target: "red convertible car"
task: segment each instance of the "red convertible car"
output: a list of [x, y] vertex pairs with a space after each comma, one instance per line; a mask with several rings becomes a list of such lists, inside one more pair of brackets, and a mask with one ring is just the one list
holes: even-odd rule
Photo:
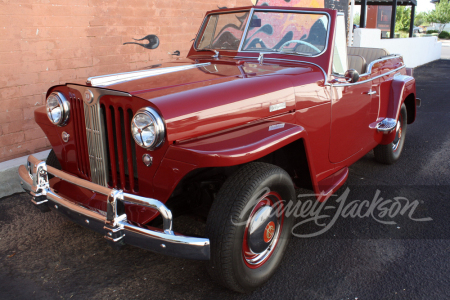
[[[391, 164], [398, 160], [404, 146], [407, 124], [414, 122], [419, 99], [415, 97], [415, 81], [400, 55], [390, 54], [383, 49], [347, 47], [344, 16], [335, 10], [259, 6], [208, 11], [186, 59], [139, 71], [91, 77], [85, 85], [69, 84], [54, 86], [48, 90], [46, 106], [35, 111], [35, 119], [50, 141], [53, 149], [45, 162], [29, 156], [27, 166], [19, 169], [20, 179], [24, 189], [32, 195], [32, 202], [43, 211], [55, 210], [79, 224], [101, 233], [114, 246], [129, 244], [163, 254], [207, 261], [210, 275], [224, 286], [239, 292], [250, 292], [269, 279], [280, 263], [291, 235], [294, 219], [284, 209], [296, 201], [295, 188], [311, 189], [319, 201], [324, 201], [347, 180], [349, 166], [373, 149], [376, 158], [380, 163]], [[203, 215], [206, 223], [204, 236], [189, 236], [173, 231], [174, 217], [187, 212]]]

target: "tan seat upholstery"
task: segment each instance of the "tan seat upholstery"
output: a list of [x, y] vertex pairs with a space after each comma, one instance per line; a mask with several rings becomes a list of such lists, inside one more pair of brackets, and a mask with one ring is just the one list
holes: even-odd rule
[[355, 47], [347, 47], [347, 51], [348, 55], [358, 55], [363, 57], [366, 61], [366, 66], [370, 64], [373, 61], [382, 57], [389, 55], [389, 53], [387, 50], [380, 48], [375, 48]]
[[366, 68], [366, 61], [363, 56], [357, 55], [348, 55], [348, 69], [355, 69], [359, 74], [363, 74], [365, 72]]

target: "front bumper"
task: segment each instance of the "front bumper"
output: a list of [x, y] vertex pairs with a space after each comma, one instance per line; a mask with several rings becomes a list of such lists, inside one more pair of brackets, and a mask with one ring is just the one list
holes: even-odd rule
[[[20, 166], [19, 175], [23, 189], [33, 196], [32, 202], [43, 211], [47, 211], [51, 208], [58, 211], [76, 223], [101, 233], [113, 246], [120, 246], [126, 244], [132, 245], [155, 252], [178, 257], [201, 260], [210, 260], [210, 242], [208, 238], [189, 237], [178, 234], [172, 231], [172, 213], [164, 204], [157, 200], [125, 193], [121, 190], [110, 189], [76, 177], [47, 165], [33, 156], [28, 156], [27, 167]], [[107, 196], [107, 211], [106, 216], [71, 201], [60, 196], [49, 186], [48, 173], [63, 180], [87, 189]], [[146, 228], [135, 226], [128, 222], [124, 207], [124, 202], [133, 203], [158, 210], [163, 218], [163, 230], [151, 227]]]

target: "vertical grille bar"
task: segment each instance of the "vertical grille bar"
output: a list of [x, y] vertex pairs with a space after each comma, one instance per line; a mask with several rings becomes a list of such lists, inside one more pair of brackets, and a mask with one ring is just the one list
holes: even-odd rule
[[129, 183], [130, 183], [130, 190], [135, 190], [134, 174], [133, 165], [132, 161], [133, 157], [131, 146], [131, 120], [129, 115], [126, 110], [123, 111], [124, 117], [124, 126], [126, 145], [127, 158]]
[[85, 176], [85, 178], [89, 179], [89, 169], [86, 154], [87, 156], [87, 148], [85, 142], [85, 127], [84, 122], [82, 118], [83, 111], [83, 107], [80, 100], [75, 97], [75, 95], [70, 94], [71, 104], [73, 114], [74, 122], [75, 137], [76, 141], [75, 145], [76, 149], [77, 163], [78, 169], [81, 174]]
[[86, 166], [87, 162], [84, 161], [85, 157], [85, 153], [83, 153], [86, 148], [83, 148], [82, 139], [83, 141], [83, 124], [81, 121], [81, 106], [79, 100], [74, 99], [73, 103], [75, 108], [73, 111], [74, 111], [74, 118], [77, 126], [73, 126], [75, 127], [75, 133], [77, 137], [77, 141], [76, 145], [77, 151], [77, 161], [78, 167], [81, 173], [82, 173], [87, 176], [87, 171]]
[[113, 123], [112, 119], [111, 112], [112, 107], [108, 106], [106, 108], [105, 106], [106, 124], [108, 137], [108, 148], [110, 156], [110, 161], [109, 166], [110, 164], [112, 183], [112, 187], [117, 187], [117, 175], [116, 158], [114, 142], [114, 138]]
[[120, 122], [120, 114], [118, 109], [114, 109], [116, 131], [117, 147], [118, 161], [120, 176], [120, 181], [122, 190], [123, 189], [125, 189], [125, 175], [124, 156], [123, 152], [122, 143], [123, 143], [122, 138]]

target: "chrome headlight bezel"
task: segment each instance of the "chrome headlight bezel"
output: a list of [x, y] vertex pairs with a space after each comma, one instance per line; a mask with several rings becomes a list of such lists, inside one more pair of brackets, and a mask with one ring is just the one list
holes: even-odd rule
[[[46, 102], [46, 108], [47, 116], [51, 123], [60, 127], [66, 125], [69, 119], [70, 113], [70, 104], [61, 92], [53, 92], [47, 97]], [[54, 107], [50, 110], [48, 102], [49, 102], [50, 97], [56, 97], [56, 98], [58, 102], [58, 106], [60, 110], [61, 110], [61, 116], [59, 120], [55, 122], [51, 116], [51, 110], [55, 109], [57, 106], [52, 106]]]
[[[165, 136], [165, 128], [164, 123], [157, 111], [150, 107], [145, 107], [138, 110], [133, 117], [131, 121], [131, 134], [136, 143], [141, 147], [149, 150], [153, 150], [160, 146], [164, 142]], [[150, 126], [152, 124], [154, 124], [155, 133], [153, 142], [149, 145], [145, 145], [144, 139], [141, 137], [142, 142], [136, 139], [135, 135], [133, 132], [133, 128], [137, 128], [141, 129], [141, 131]], [[152, 122], [145, 126], [138, 126], [135, 121], [136, 116], [140, 114], [144, 114], [150, 118]]]

